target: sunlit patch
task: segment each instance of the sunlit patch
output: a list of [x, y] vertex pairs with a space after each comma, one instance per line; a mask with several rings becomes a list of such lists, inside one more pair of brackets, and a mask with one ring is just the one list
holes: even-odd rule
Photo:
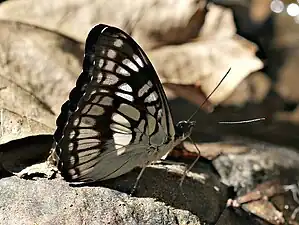
[[110, 74], [106, 73], [106, 77], [104, 81], [103, 80], [102, 84], [107, 85], [112, 85], [116, 84], [119, 80], [118, 77], [112, 74]]
[[[130, 127], [130, 124], [128, 120], [123, 116], [117, 113], [113, 113], [112, 116], [112, 118], [111, 119], [115, 122], [121, 124], [129, 124]], [[127, 125], [126, 125], [127, 127], [129, 126]]]
[[136, 121], [138, 121], [140, 117], [140, 113], [139, 110], [138, 110], [134, 107], [130, 105], [122, 103], [119, 107], [118, 110], [120, 112], [135, 120]]
[[99, 104], [109, 106], [111, 106], [113, 102], [113, 98], [109, 96], [104, 96], [100, 102], [99, 103]]
[[134, 99], [132, 95], [126, 94], [119, 92], [115, 92], [116, 95], [129, 101], [133, 102]]
[[137, 72], [139, 71], [138, 67], [132, 62], [128, 59], [124, 59], [122, 62], [123, 64], [127, 66], [134, 71]]
[[118, 88], [125, 91], [129, 92], [133, 92], [133, 90], [131, 86], [126, 83], [122, 83], [124, 84], [121, 84]]
[[152, 92], [149, 96], [146, 97], [145, 102], [150, 103], [150, 102], [157, 101], [158, 97], [157, 93], [156, 92]]
[[134, 53], [133, 58], [137, 63], [138, 63], [140, 67], [144, 67], [144, 65], [141, 59], [135, 54]]

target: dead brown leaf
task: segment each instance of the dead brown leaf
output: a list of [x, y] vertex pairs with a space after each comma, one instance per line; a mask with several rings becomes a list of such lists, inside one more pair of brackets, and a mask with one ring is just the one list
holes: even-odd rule
[[282, 212], [278, 211], [274, 206], [272, 203], [267, 200], [261, 199], [262, 200], [253, 201], [242, 205], [242, 209], [243, 208], [257, 216], [264, 219], [265, 220], [272, 224], [278, 225], [279, 224], [283, 224], [285, 221]]
[[[241, 154], [249, 151], [249, 148], [232, 144], [223, 143], [219, 142], [221, 143], [208, 143], [196, 144], [197, 147], [200, 151], [200, 155], [203, 157], [211, 160], [215, 158], [221, 154], [231, 154], [229, 153], [236, 154]], [[187, 141], [186, 140], [183, 144], [184, 148], [189, 152], [198, 154], [198, 150], [196, 148], [194, 144]]]
[[40, 28], [19, 23], [0, 21], [0, 31], [2, 35], [0, 37], [0, 74], [4, 77], [14, 82], [26, 90], [32, 93], [45, 103], [57, 114], [60, 112], [60, 108], [63, 102], [67, 99], [69, 92], [73, 87], [76, 79], [80, 73], [81, 69], [81, 62], [83, 55], [83, 50], [80, 44], [65, 37], [49, 31]]
[[52, 30], [58, 31], [71, 37], [79, 41], [84, 42], [89, 31], [93, 26], [99, 23], [104, 23], [121, 28], [133, 35], [143, 48], [148, 49], [165, 44], [183, 43], [197, 36], [204, 20], [206, 0], [181, 0], [177, 1], [169, 0], [141, 0], [133, 2], [130, 0], [112, 0], [108, 1], [102, 0], [101, 1], [69, 0], [62, 1], [58, 0], [54, 0], [50, 2], [46, 0], [32, 0], [28, 1], [16, 0], [1, 3], [0, 12], [0, 18], [7, 20], [18, 21], [35, 25]]
[[0, 108], [0, 145], [8, 142], [13, 140], [23, 138], [29, 136], [41, 134], [52, 134], [54, 130], [54, 129], [47, 126], [46, 125], [29, 118], [25, 116], [22, 116], [18, 114], [4, 108]]
[[249, 42], [237, 36], [220, 41], [201, 41], [175, 46], [170, 46], [162, 47], [149, 53], [150, 57], [158, 72], [163, 83], [168, 83], [190, 85], [198, 84], [207, 97], [214, 89], [228, 70], [230, 67], [231, 69], [229, 74], [209, 100], [214, 104], [218, 104], [227, 98], [243, 79], [252, 72], [262, 68], [262, 62], [254, 56], [255, 51], [248, 49]]
[[25, 90], [14, 82], [9, 80], [5, 78], [0, 75], [0, 83], [3, 87], [0, 91], [0, 108], [5, 108], [16, 113], [46, 124], [51, 127], [55, 127], [55, 118], [54, 114], [49, 106], [43, 103], [40, 99], [36, 98], [33, 94]]
[[220, 104], [225, 105], [232, 105], [241, 106], [247, 103], [248, 102], [261, 103], [267, 96], [270, 90], [271, 86], [271, 80], [267, 75], [262, 72], [258, 71], [251, 74], [242, 81], [238, 86], [231, 94], [231, 95]]
[[[199, 37], [192, 42], [174, 46], [165, 46], [155, 50], [150, 51], [149, 55], [159, 74], [162, 82], [174, 84], [192, 85], [196, 88], [200, 87], [207, 97], [214, 89], [230, 67], [231, 69], [229, 74], [220, 85], [217, 90], [210, 98], [210, 102], [216, 105], [220, 103], [226, 99], [240, 83], [247, 76], [252, 72], [256, 71], [262, 68], [264, 64], [254, 55], [257, 49], [255, 45], [248, 41], [240, 37], [235, 34], [236, 30], [233, 20], [232, 12], [228, 9], [210, 4], [208, 13], [206, 16], [205, 22], [201, 30]], [[187, 99], [193, 102], [199, 102], [197, 94], [187, 96]], [[179, 96], [184, 97], [181, 93], [177, 93]]]

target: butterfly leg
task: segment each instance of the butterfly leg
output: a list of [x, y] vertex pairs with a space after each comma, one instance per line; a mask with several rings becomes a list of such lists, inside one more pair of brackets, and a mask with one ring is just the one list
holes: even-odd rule
[[196, 158], [190, 166], [186, 169], [185, 170], [182, 177], [180, 181], [180, 188], [182, 189], [183, 182], [188, 172], [191, 171], [191, 170], [198, 160], [199, 160], [200, 156], [200, 151], [191, 138], [189, 136], [189, 138], [192, 142], [196, 148], [196, 149], [198, 152], [197, 156]]
[[136, 179], [135, 183], [131, 191], [130, 196], [132, 196], [136, 190], [138, 183], [146, 167], [147, 166], [143, 166], [137, 178]]

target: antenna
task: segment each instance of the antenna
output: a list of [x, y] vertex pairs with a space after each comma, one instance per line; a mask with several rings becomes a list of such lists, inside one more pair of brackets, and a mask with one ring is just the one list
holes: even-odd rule
[[242, 124], [256, 122], [262, 121], [266, 119], [267, 118], [261, 117], [263, 118], [249, 119], [251, 120], [236, 121], [227, 121], [217, 122], [220, 124]]
[[187, 121], [189, 122], [196, 114], [199, 110], [208, 100], [220, 85], [227, 76], [231, 70], [231, 68], [229, 68], [229, 69], [217, 85], [213, 90], [207, 97], [204, 101], [197, 109], [190, 117]]

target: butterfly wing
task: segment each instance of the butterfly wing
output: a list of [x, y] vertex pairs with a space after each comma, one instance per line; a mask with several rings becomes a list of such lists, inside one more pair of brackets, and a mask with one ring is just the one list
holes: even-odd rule
[[81, 181], [90, 181], [110, 179], [128, 172], [138, 166], [143, 166], [162, 157], [172, 148], [175, 132], [172, 117], [166, 96], [161, 83], [152, 65], [144, 52], [132, 38], [120, 29], [101, 24], [94, 27], [90, 32], [86, 40], [85, 53], [83, 64], [83, 70], [78, 79], [75, 87], [71, 92], [68, 101], [62, 105], [61, 113], [56, 121], [57, 127], [54, 137], [56, 146], [55, 154], [58, 161], [58, 166], [66, 180]]

